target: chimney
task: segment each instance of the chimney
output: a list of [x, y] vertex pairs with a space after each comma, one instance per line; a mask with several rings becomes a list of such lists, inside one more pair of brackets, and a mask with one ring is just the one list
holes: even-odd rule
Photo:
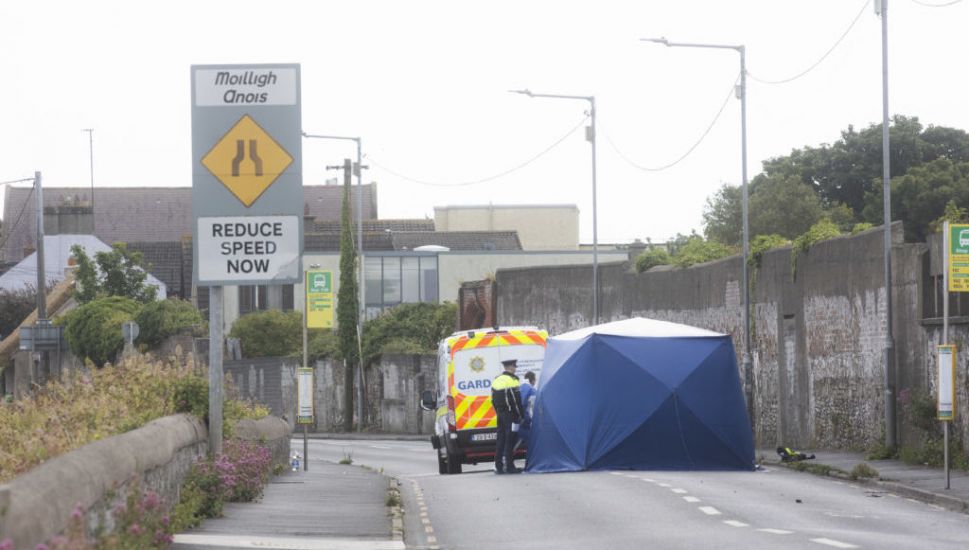
[[94, 221], [93, 208], [88, 204], [69, 195], [61, 198], [61, 203], [56, 206], [45, 206], [44, 211], [44, 235], [75, 234], [94, 234]]

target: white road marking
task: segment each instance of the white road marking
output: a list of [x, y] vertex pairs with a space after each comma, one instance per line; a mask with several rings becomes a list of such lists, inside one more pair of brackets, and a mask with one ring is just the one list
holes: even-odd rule
[[281, 537], [204, 534], [177, 534], [174, 538], [174, 543], [187, 545], [220, 548], [252, 548], [275, 549], [308, 550], [335, 550], [339, 549], [356, 550], [402, 550], [406, 548], [402, 541], [380, 540], [367, 540], [340, 538], [314, 537]]
[[840, 541], [824, 538], [816, 538], [812, 539], [809, 539], [813, 542], [838, 548], [848, 549], [851, 548], [860, 548], [857, 546], [852, 544], [846, 543]]
[[371, 444], [370, 447], [376, 449], [386, 450], [390, 450], [393, 448], [388, 446]]
[[722, 513], [714, 507], [710, 506], [700, 506], [699, 509], [701, 511], [705, 514], [710, 515], [719, 515]]
[[427, 517], [423, 517], [422, 519], [421, 517], [421, 522], [425, 525], [430, 525], [430, 521]]
[[433, 533], [434, 531], [432, 526], [428, 525], [426, 525], [425, 528], [425, 532], [429, 534]]
[[648, 478], [641, 478], [642, 480], [643, 481], [651, 483], [656, 483], [656, 481], [652, 479]]
[[428, 543], [431, 544], [435, 544], [437, 541], [436, 537], [432, 536], [427, 536], [426, 538]]
[[731, 526], [740, 528], [749, 526], [749, 524], [736, 520], [724, 520], [724, 523]]
[[793, 531], [771, 528], [759, 528], [758, 531], [772, 534], [783, 535], [793, 534]]
[[669, 488], [672, 486], [670, 484], [664, 483], [660, 483], [658, 484], [660, 487]]
[[692, 503], [696, 503], [701, 501], [702, 500], [694, 496], [686, 496], [682, 498], [687, 502]]
[[671, 489], [673, 493], [680, 494], [686, 494], [688, 491], [684, 489], [678, 488], [675, 488]]

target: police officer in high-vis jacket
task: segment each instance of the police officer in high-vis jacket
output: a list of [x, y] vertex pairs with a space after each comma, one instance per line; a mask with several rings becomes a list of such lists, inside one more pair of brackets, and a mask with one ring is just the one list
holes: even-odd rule
[[520, 384], [515, 372], [518, 364], [515, 359], [501, 361], [505, 370], [492, 381], [492, 403], [497, 415], [497, 441], [495, 457], [496, 474], [522, 472], [514, 464], [513, 454], [516, 434], [512, 430], [512, 424], [521, 424], [524, 415], [521, 405]]

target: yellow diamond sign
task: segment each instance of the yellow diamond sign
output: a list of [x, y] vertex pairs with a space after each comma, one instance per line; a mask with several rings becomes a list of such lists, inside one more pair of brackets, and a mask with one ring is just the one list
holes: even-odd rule
[[202, 159], [202, 164], [240, 200], [246, 207], [250, 207], [273, 183], [286, 169], [292, 162], [292, 157], [264, 130], [248, 115], [244, 115], [216, 144]]

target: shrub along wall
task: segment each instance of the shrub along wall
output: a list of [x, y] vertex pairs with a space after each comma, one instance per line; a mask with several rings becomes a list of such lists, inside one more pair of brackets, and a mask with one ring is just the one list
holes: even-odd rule
[[[93, 532], [101, 523], [111, 528], [111, 508], [123, 500], [133, 483], [144, 489], [157, 492], [168, 506], [178, 501], [179, 488], [193, 462], [204, 456], [208, 448], [207, 429], [200, 420], [190, 415], [180, 414], [159, 419], [130, 432], [100, 440], [46, 462], [0, 487], [0, 540], [10, 538], [16, 548], [30, 548], [47, 540], [65, 529], [76, 505], [80, 505], [89, 520], [88, 529]], [[290, 431], [287, 424], [279, 418], [268, 417], [257, 421], [243, 420], [236, 425], [235, 437], [263, 442], [273, 450], [274, 462], [286, 464]]]

